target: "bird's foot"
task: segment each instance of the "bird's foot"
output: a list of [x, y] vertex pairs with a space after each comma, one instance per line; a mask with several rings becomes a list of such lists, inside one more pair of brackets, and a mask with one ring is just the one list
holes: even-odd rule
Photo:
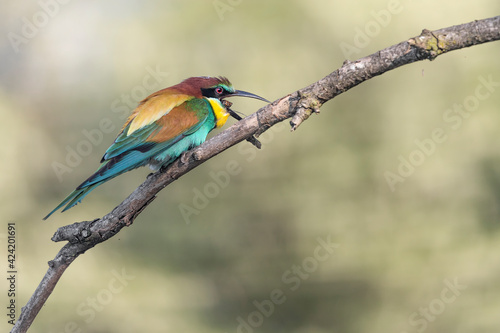
[[180, 160], [182, 164], [187, 164], [189, 160], [190, 157], [188, 156], [187, 152], [183, 152], [180, 157]]

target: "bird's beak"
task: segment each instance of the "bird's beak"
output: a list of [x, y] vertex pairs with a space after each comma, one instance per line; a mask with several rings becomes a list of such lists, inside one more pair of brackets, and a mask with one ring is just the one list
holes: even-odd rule
[[235, 92], [230, 94], [225, 97], [228, 97], [239, 96], [252, 98], [257, 99], [268, 103], [272, 103], [271, 102], [264, 98], [254, 94], [247, 92], [239, 90], [235, 90]]

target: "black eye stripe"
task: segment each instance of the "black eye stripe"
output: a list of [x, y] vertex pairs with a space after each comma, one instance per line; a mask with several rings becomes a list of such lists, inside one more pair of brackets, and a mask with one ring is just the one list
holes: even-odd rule
[[224, 96], [229, 93], [225, 88], [220, 86], [215, 86], [217, 87], [205, 88], [201, 88], [202, 95], [206, 97], [219, 98], [223, 97]]

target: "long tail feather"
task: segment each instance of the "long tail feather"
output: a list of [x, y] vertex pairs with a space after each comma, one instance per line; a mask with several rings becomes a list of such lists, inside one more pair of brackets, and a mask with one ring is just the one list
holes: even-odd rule
[[98, 183], [82, 189], [78, 189], [74, 191], [69, 195], [53, 210], [46, 216], [42, 219], [45, 220], [50, 217], [53, 213], [61, 208], [66, 205], [66, 207], [61, 211], [63, 212], [69, 209], [74, 206], [78, 203], [89, 193], [96, 187], [100, 185], [102, 183]]
[[138, 152], [133, 151], [133, 152], [124, 154], [109, 160], [103, 163], [94, 174], [81, 184], [69, 195], [53, 210], [45, 217], [42, 219], [45, 220], [49, 217], [56, 211], [65, 206], [62, 212], [66, 211], [78, 203], [89, 193], [98, 186], [116, 177], [121, 174], [136, 168], [144, 164], [144, 157], [137, 158]]
[[[170, 141], [159, 144], [144, 144], [137, 147], [136, 149], [124, 152], [102, 163], [96, 172], [81, 184], [69, 195], [53, 210], [42, 220], [45, 220], [49, 217], [56, 211], [65, 206], [62, 212], [66, 211], [78, 203], [91, 191], [98, 186], [124, 173], [144, 165], [153, 157], [165, 150], [169, 148], [184, 137], [180, 135]], [[177, 158], [178, 154], [173, 156]]]

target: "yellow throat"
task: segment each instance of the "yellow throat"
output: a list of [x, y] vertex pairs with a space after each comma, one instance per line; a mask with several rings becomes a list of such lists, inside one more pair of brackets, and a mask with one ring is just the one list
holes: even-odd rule
[[222, 104], [219, 99], [215, 98], [207, 98], [212, 108], [216, 118], [216, 127], [218, 128], [223, 126], [226, 122], [229, 116], [229, 114], [226, 110], [224, 106]]

